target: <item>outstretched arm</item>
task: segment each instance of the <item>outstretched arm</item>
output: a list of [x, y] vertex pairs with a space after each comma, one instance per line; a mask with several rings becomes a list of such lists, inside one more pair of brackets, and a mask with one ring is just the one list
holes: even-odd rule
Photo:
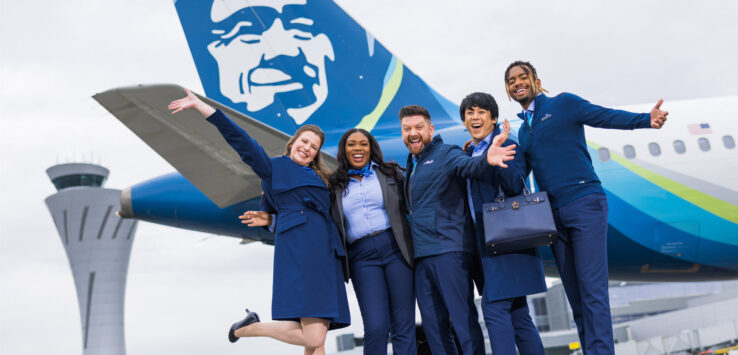
[[253, 139], [249, 136], [247, 132], [238, 126], [232, 121], [221, 111], [215, 109], [203, 101], [187, 89], [184, 89], [187, 95], [183, 98], [171, 102], [168, 107], [175, 114], [188, 109], [193, 109], [197, 111], [207, 118], [207, 121], [216, 126], [220, 133], [231, 147], [238, 153], [243, 162], [250, 166], [262, 180], [271, 178], [271, 163], [270, 159], [261, 146]]
[[570, 94], [561, 94], [566, 95], [564, 99], [571, 111], [577, 113], [572, 117], [576, 117], [577, 123], [588, 125], [594, 127], [614, 129], [627, 129], [629, 130], [641, 128], [660, 128], [663, 124], [666, 118], [668, 112], [660, 110], [661, 99], [650, 113], [635, 113], [627, 111], [608, 108], [593, 104], [576, 95]]
[[506, 162], [511, 160], [515, 157], [514, 145], [502, 146], [509, 136], [510, 130], [509, 122], [505, 120], [502, 126], [502, 131], [493, 140], [486, 156], [470, 157], [459, 149], [452, 149], [449, 153], [448, 165], [453, 173], [458, 177], [476, 179], [482, 179], [488, 174], [494, 173], [494, 169], [499, 168], [507, 168]]
[[201, 113], [204, 117], [208, 117], [212, 115], [216, 110], [212, 107], [204, 102], [186, 88], [185, 89], [186, 96], [184, 98], [173, 101], [169, 104], [168, 109], [172, 110], [172, 114], [176, 114], [186, 109], [194, 109]]
[[489, 165], [503, 168], [507, 168], [508, 166], [505, 162], [509, 161], [514, 159], [516, 153], [514, 149], [517, 145], [513, 144], [504, 146], [503, 145], [508, 138], [511, 130], [510, 125], [507, 119], [505, 119], [502, 125], [502, 131], [493, 140], [487, 152], [487, 161]]

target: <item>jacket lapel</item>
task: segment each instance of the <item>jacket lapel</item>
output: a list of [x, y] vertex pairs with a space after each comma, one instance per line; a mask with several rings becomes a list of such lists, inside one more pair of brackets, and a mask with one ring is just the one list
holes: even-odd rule
[[389, 209], [388, 192], [388, 187], [387, 178], [382, 171], [380, 171], [377, 166], [374, 170], [377, 176], [380, 186], [382, 192], [385, 209]]
[[344, 219], [344, 215], [342, 206], [342, 202], [343, 192], [341, 191], [335, 191], [337, 192], [333, 195], [335, 196], [335, 200], [334, 202], [337, 208], [337, 212], [339, 217], [341, 232], [345, 233]]

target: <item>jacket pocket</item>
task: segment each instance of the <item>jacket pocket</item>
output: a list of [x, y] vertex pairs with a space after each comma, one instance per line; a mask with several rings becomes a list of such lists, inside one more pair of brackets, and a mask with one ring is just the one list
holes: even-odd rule
[[290, 214], [284, 216], [280, 219], [278, 215], [277, 220], [276, 233], [279, 234], [283, 233], [288, 230], [300, 225], [305, 224], [307, 220], [307, 216], [303, 213], [299, 213], [295, 214], [290, 213]]

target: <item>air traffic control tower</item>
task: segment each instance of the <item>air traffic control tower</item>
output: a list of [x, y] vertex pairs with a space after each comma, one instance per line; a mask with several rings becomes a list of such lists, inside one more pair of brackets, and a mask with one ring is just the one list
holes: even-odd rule
[[70, 264], [77, 292], [82, 330], [83, 355], [125, 355], [124, 320], [124, 303], [128, 264], [136, 226], [136, 220], [122, 219], [115, 214], [120, 208], [121, 190], [101, 188], [109, 173], [108, 169], [98, 165], [79, 163], [70, 163], [50, 167], [46, 172], [58, 192], [46, 198], [45, 202], [52, 216]]

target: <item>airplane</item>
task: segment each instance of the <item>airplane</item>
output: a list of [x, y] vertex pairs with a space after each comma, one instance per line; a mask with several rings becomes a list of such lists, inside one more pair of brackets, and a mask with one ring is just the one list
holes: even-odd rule
[[[436, 131], [446, 142], [461, 145], [470, 138], [459, 120], [458, 106], [435, 91], [343, 10], [330, 0], [241, 1], [237, 0], [213, 1], [177, 0], [175, 6], [206, 94], [200, 98], [220, 109], [254, 137], [270, 156], [282, 155], [289, 136], [302, 124], [317, 124], [326, 132], [323, 160], [334, 169], [338, 138], [347, 128], [360, 127], [372, 132], [382, 147], [386, 159], [404, 163], [408, 153], [400, 136], [399, 107], [413, 103], [429, 109]], [[670, 120], [661, 131], [646, 130], [622, 131], [585, 127], [589, 153], [606, 192], [609, 205], [608, 254], [610, 279], [629, 281], [681, 281], [738, 279], [738, 155], [735, 148], [736, 124], [729, 119], [737, 113], [738, 96], [669, 102]], [[167, 103], [184, 95], [184, 88], [169, 84], [115, 88], [92, 96], [178, 171], [132, 185], [122, 192], [120, 216], [171, 226], [272, 244], [275, 236], [263, 228], [247, 228], [236, 218], [245, 210], [258, 210], [261, 192], [260, 181], [211, 126], [196, 113], [184, 111], [173, 118], [167, 110]], [[540, 248], [547, 276], [557, 277], [555, 263], [549, 248]], [[650, 105], [622, 107], [633, 112], [650, 112]], [[520, 119], [511, 121], [515, 129], [521, 125]]]

